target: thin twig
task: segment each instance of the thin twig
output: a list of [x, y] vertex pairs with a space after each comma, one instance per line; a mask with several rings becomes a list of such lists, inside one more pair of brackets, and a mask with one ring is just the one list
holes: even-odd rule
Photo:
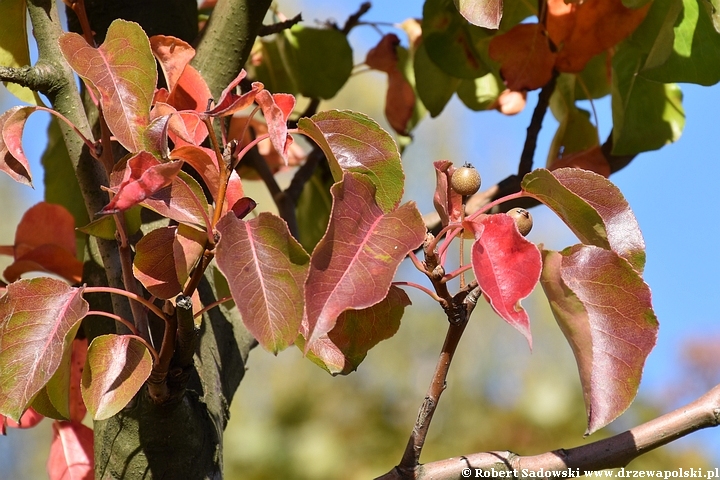
[[361, 4], [357, 12], [351, 15], [346, 22], [341, 31], [346, 35], [356, 26], [358, 25], [361, 17], [370, 10], [371, 6], [371, 2], [365, 2]]
[[528, 128], [524, 146], [522, 151], [518, 168], [518, 177], [521, 178], [532, 170], [534, 156], [536, 148], [538, 135], [541, 129], [543, 120], [548, 108], [550, 98], [555, 88], [558, 72], [554, 70], [552, 76], [549, 82], [542, 88]]
[[84, 288], [84, 293], [107, 293], [120, 295], [145, 305], [150, 310], [167, 323], [168, 319], [161, 309], [141, 296], [137, 295], [137, 294], [120, 289], [111, 287], [97, 287], [89, 286]]
[[259, 37], [266, 36], [281, 32], [284, 30], [288, 29], [302, 21], [302, 14], [297, 14], [296, 16], [290, 19], [270, 25], [263, 25], [258, 32]]

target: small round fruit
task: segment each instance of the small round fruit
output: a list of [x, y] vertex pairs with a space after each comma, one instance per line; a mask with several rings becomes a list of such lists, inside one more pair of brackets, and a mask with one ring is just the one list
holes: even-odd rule
[[531, 231], [533, 224], [532, 215], [525, 209], [517, 207], [507, 212], [508, 215], [514, 219], [517, 227], [521, 235], [525, 236]]
[[451, 179], [451, 185], [454, 191], [463, 196], [469, 196], [475, 194], [479, 189], [481, 185], [481, 178], [479, 172], [470, 164], [466, 163], [464, 166], [457, 169], [453, 172]]

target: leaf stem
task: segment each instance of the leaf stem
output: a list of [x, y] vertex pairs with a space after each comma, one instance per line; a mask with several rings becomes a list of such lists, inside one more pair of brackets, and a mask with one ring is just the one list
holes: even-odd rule
[[215, 209], [209, 230], [210, 231], [213, 229], [219, 220], [222, 213], [230, 175], [230, 162], [226, 161], [217, 139], [212, 123], [212, 117], [206, 116], [202, 118], [207, 128], [211, 144], [218, 160], [219, 174], [219, 181], [217, 197], [215, 200]]
[[228, 296], [213, 302], [205, 306], [204, 308], [194, 315], [194, 319], [200, 317], [206, 313], [213, 308], [229, 301], [233, 301], [234, 300], [232, 296]]
[[436, 293], [421, 285], [413, 282], [401, 281], [394, 281], [391, 285], [400, 286], [406, 286], [415, 288], [427, 294], [437, 302], [442, 303], [443, 299], [436, 294]]
[[[448, 273], [440, 280], [442, 283], [446, 283], [459, 275], [461, 275], [472, 268], [472, 264], [467, 264], [461, 266], [457, 269], [452, 272]], [[461, 288], [465, 287], [464, 283]]]
[[499, 198], [485, 205], [478, 210], [474, 213], [468, 216], [466, 220], [470, 221], [475, 219], [480, 215], [491, 210], [495, 206], [503, 203], [509, 201], [521, 198], [527, 196], [524, 191], [520, 191], [515, 193]]
[[142, 304], [167, 323], [169, 318], [163, 313], [161, 309], [141, 296], [131, 292], [117, 288], [101, 286], [93, 287], [92, 285], [84, 288], [84, 293], [108, 293], [120, 295], [128, 298]]
[[131, 322], [117, 315], [108, 312], [91, 310], [87, 312], [86, 317], [93, 315], [96, 316], [102, 316], [110, 318], [124, 325], [133, 333], [127, 336], [134, 338], [138, 340], [145, 345], [153, 357], [155, 363], [159, 362], [159, 355], [149, 342], [140, 336], [138, 331]]

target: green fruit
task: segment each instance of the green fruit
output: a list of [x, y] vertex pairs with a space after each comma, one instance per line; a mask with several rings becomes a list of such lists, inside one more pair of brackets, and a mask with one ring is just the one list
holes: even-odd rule
[[455, 192], [463, 196], [469, 196], [475, 194], [479, 189], [481, 185], [481, 178], [479, 172], [470, 164], [466, 163], [464, 166], [457, 169], [453, 172], [451, 179], [451, 186]]
[[531, 231], [533, 224], [533, 220], [531, 214], [525, 209], [517, 207], [507, 212], [507, 214], [514, 219], [517, 227], [521, 235], [525, 236]]

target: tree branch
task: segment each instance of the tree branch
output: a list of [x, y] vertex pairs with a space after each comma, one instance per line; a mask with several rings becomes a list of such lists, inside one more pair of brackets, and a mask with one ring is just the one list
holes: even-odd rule
[[469, 468], [473, 477], [477, 471], [513, 472], [516, 476], [543, 471], [545, 473], [566, 471], [570, 469], [580, 473], [626, 466], [632, 460], [650, 451], [701, 429], [717, 426], [720, 422], [720, 384], [696, 400], [685, 406], [617, 435], [575, 448], [558, 450], [532, 456], [520, 456], [508, 451], [475, 453], [420, 465], [410, 472], [400, 470], [398, 467], [375, 480], [427, 479], [440, 480], [462, 478]]

